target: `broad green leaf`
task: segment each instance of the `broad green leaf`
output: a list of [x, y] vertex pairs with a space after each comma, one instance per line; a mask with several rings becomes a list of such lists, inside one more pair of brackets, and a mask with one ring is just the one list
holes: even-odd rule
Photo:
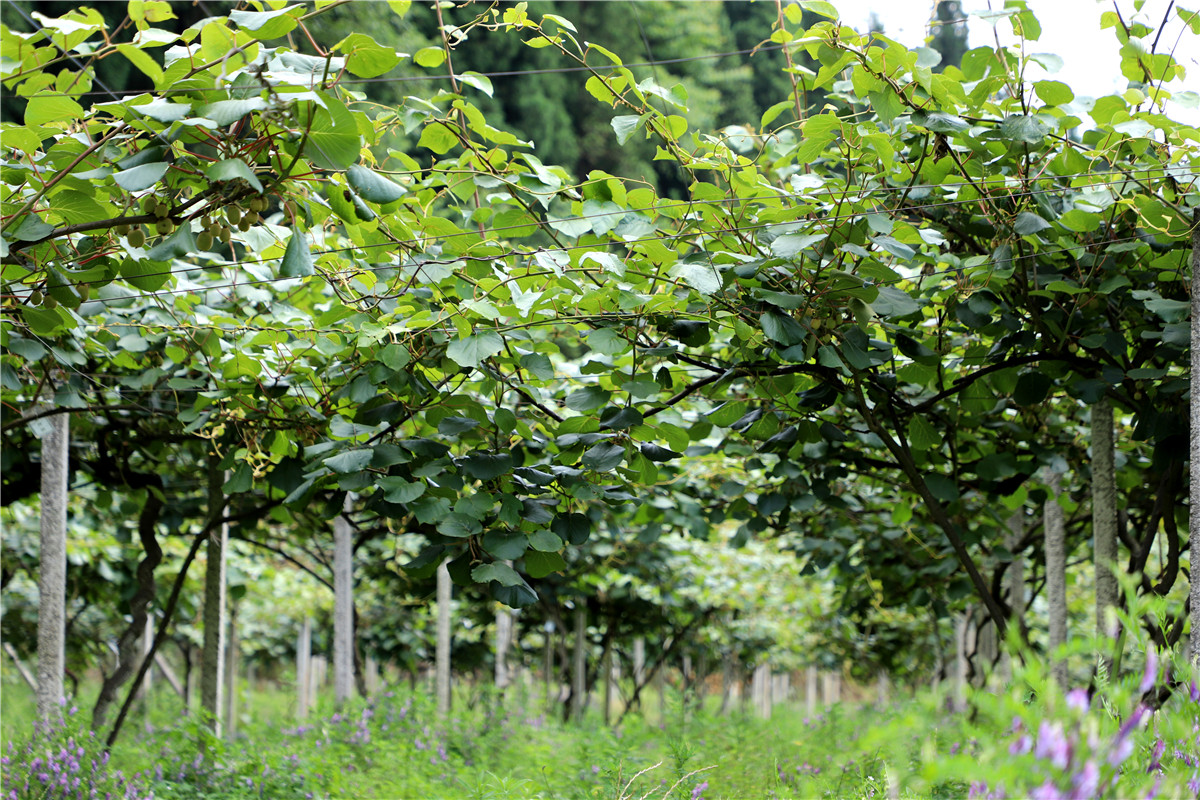
[[834, 4], [825, 0], [796, 0], [799, 7], [807, 11], [835, 20], [839, 19], [839, 14]]
[[643, 423], [643, 416], [638, 410], [632, 407], [624, 407], [619, 409], [607, 409], [601, 418], [600, 427], [604, 429], [615, 430], [626, 430]]
[[927, 474], [924, 478], [926, 485], [933, 496], [943, 502], [953, 502], [960, 498], [959, 491], [953, 480], [938, 474]]
[[149, 250], [146, 257], [152, 261], [164, 262], [177, 258], [182, 258], [198, 250], [189, 225], [181, 225], [174, 234], [166, 238]]
[[229, 13], [230, 20], [236, 24], [240, 29], [246, 31], [257, 40], [268, 40], [282, 37], [295, 28], [297, 24], [296, 16], [303, 12], [303, 6], [293, 5], [278, 10], [259, 12], [234, 10]]
[[37, 241], [50, 235], [54, 230], [54, 226], [45, 222], [34, 214], [29, 214], [13, 231], [12, 236], [19, 241]]
[[187, 102], [173, 102], [161, 97], [156, 97], [151, 102], [129, 107], [134, 111], [162, 123], [167, 124], [184, 119], [192, 112], [192, 105]]
[[723, 404], [707, 414], [706, 417], [711, 424], [720, 427], [728, 427], [741, 418], [746, 414], [747, 404], [743, 401], [734, 401]]
[[606, 355], [617, 355], [630, 349], [630, 342], [612, 328], [600, 328], [589, 333], [587, 337], [588, 347], [595, 352]]
[[539, 353], [523, 354], [520, 359], [521, 367], [540, 380], [552, 380], [555, 376], [555, 370], [553, 364], [546, 355]]
[[528, 540], [531, 547], [536, 550], [543, 552], [556, 552], [562, 549], [564, 542], [554, 533], [549, 530], [543, 529], [539, 529], [528, 535]]
[[639, 446], [640, 453], [651, 461], [660, 463], [667, 462], [679, 457], [683, 454], [651, 443], [644, 443]]
[[129, 60], [137, 69], [150, 78], [155, 85], [161, 84], [163, 77], [163, 70], [150, 54], [129, 43], [117, 44], [117, 50]]
[[598, 386], [592, 385], [577, 390], [568, 395], [565, 400], [566, 407], [578, 412], [588, 412], [602, 407], [608, 403], [612, 393]]
[[112, 175], [113, 180], [123, 189], [129, 192], [139, 192], [154, 186], [165, 174], [170, 165], [165, 162], [157, 162], [137, 166], [117, 172]]
[[410, 482], [400, 477], [383, 477], [376, 480], [377, 486], [384, 491], [384, 499], [391, 503], [406, 504], [415, 500], [424, 494], [426, 489], [425, 483], [419, 481], [415, 482]]
[[721, 277], [711, 263], [681, 262], [671, 267], [668, 271], [669, 274], [680, 279], [697, 292], [706, 297], [718, 292], [722, 286]]
[[583, 466], [597, 472], [609, 472], [621, 464], [624, 459], [625, 451], [622, 445], [607, 441], [603, 441], [598, 443], [583, 454], [582, 461]]
[[265, 189], [252, 169], [241, 158], [230, 158], [212, 164], [207, 168], [206, 174], [210, 181], [215, 182], [238, 180], [243, 180], [261, 194]]
[[441, 122], [432, 122], [423, 129], [417, 145], [428, 149], [439, 155], [443, 155], [460, 142], [454, 131]]
[[1013, 394], [1013, 398], [1016, 403], [1023, 406], [1036, 405], [1045, 401], [1053, 385], [1052, 379], [1040, 371], [1029, 371], [1021, 374], [1018, 379]]
[[22, 304], [19, 308], [21, 315], [32, 333], [45, 337], [53, 336], [67, 329], [74, 327], [74, 321], [67, 310], [61, 306], [51, 309], [26, 305]]
[[438, 532], [445, 536], [455, 538], [463, 538], [479, 534], [483, 530], [480, 521], [472, 516], [456, 512], [452, 512], [439, 521], [436, 526]]
[[473, 479], [483, 481], [492, 480], [510, 471], [513, 464], [513, 458], [508, 453], [480, 453], [470, 455], [463, 458], [460, 463], [461, 470]]
[[84, 117], [84, 110], [75, 100], [59, 95], [52, 96], [36, 95], [29, 100], [25, 110], [24, 121], [26, 126], [35, 127], [51, 123], [57, 126], [64, 126], [74, 123]]
[[889, 87], [881, 90], [868, 92], [871, 107], [885, 125], [891, 125], [896, 118], [905, 112], [905, 107], [903, 103]]
[[767, 311], [761, 315], [760, 322], [763, 331], [767, 338], [779, 343], [785, 347], [800, 343], [804, 340], [806, 333], [803, 327], [792, 317], [773, 311]]
[[488, 531], [483, 535], [481, 543], [484, 550], [498, 558], [514, 560], [523, 556], [527, 550], [528, 542], [525, 534], [518, 530], [512, 530], [504, 528], [497, 528]]
[[616, 135], [619, 144], [624, 145], [642, 125], [642, 117], [634, 115], [628, 115], [624, 116], [616, 116], [611, 121], [611, 125]]
[[162, 288], [171, 278], [170, 272], [163, 269], [162, 264], [147, 259], [143, 260], [137, 260], [130, 258], [124, 261], [119, 270], [121, 278], [131, 285], [143, 291], [152, 292]]
[[907, 427], [908, 432], [909, 444], [914, 450], [923, 451], [936, 448], [945, 439], [923, 415], [917, 414], [911, 418]]
[[324, 108], [310, 103], [313, 114], [305, 156], [318, 166], [328, 169], [346, 169], [359, 160], [362, 143], [359, 131], [353, 116], [342, 102], [326, 92], [317, 92], [324, 104]]
[[1049, 105], [1061, 105], [1071, 102], [1076, 97], [1067, 84], [1054, 80], [1042, 80], [1034, 83], [1034, 91], [1041, 100]]
[[248, 355], [235, 351], [222, 366], [222, 376], [228, 380], [236, 380], [240, 378], [254, 378], [260, 375], [262, 371], [262, 366], [260, 362]]
[[1050, 131], [1050, 127], [1033, 116], [1023, 115], [1014, 115], [1004, 119], [1000, 126], [1000, 134], [1007, 140], [1031, 144], [1036, 144], [1042, 141]]
[[314, 264], [305, 233], [300, 228], [294, 228], [280, 266], [280, 276], [286, 278], [297, 278], [310, 276], [315, 273]]
[[873, 242], [892, 255], [905, 262], [910, 262], [916, 257], [916, 253], [914, 249], [891, 236], [879, 235], [872, 238]]
[[360, 471], [366, 468], [372, 460], [373, 452], [372, 448], [359, 448], [345, 451], [333, 456], [324, 459], [322, 463], [336, 474], [343, 474]]
[[471, 418], [459, 416], [452, 416], [442, 419], [438, 424], [438, 433], [444, 436], [455, 436], [478, 427], [480, 423], [476, 420]]
[[436, 68], [442, 65], [446, 59], [444, 48], [431, 46], [419, 49], [413, 56], [414, 62], [420, 66], [428, 68]]
[[510, 567], [502, 563], [495, 562], [475, 567], [470, 574], [477, 583], [486, 583], [495, 580], [504, 586], [512, 586], [523, 585], [524, 581], [518, 573]]
[[558, 552], [545, 552], [533, 550], [526, 553], [524, 559], [526, 572], [533, 578], [542, 578], [566, 568], [566, 563]]
[[538, 595], [525, 583], [510, 587], [501, 585], [497, 583], [491, 583], [491, 589], [492, 597], [499, 602], [513, 608], [519, 608], [528, 606], [538, 601]]
[[920, 305], [907, 293], [894, 287], [884, 285], [878, 287], [879, 295], [871, 304], [872, 309], [882, 318], [904, 317], [920, 311]]
[[266, 109], [268, 104], [262, 97], [249, 97], [251, 98], [221, 100], [198, 107], [195, 113], [204, 118], [211, 120], [219, 126], [224, 127], [230, 126], [248, 114]]
[[366, 200], [374, 203], [385, 204], [400, 200], [408, 191], [392, 181], [365, 167], [356, 164], [350, 167], [347, 173], [347, 179], [350, 185]]
[[1050, 223], [1040, 216], [1031, 212], [1020, 212], [1015, 220], [1013, 228], [1017, 234], [1023, 236], [1033, 234], [1046, 229], [1052, 227]]
[[1017, 474], [1017, 465], [1016, 456], [1011, 453], [993, 453], [985, 456], [979, 460], [975, 466], [975, 470], [979, 477], [985, 480], [998, 481]]
[[394, 49], [382, 46], [369, 36], [362, 33], [352, 33], [333, 47], [334, 51], [343, 53], [346, 57], [346, 70], [361, 78], [374, 78], [389, 72], [400, 63], [401, 59]]
[[473, 334], [450, 343], [447, 348], [447, 356], [462, 367], [478, 367], [483, 360], [499, 353], [504, 349], [504, 340], [497, 332], [488, 330], [478, 334]]
[[772, 254], [779, 258], [794, 258], [807, 248], [827, 238], [827, 233], [817, 233], [815, 234], [786, 234], [778, 237], [772, 242], [771, 247]]
[[950, 114], [935, 111], [927, 113], [917, 112], [912, 115], [912, 120], [914, 124], [920, 125], [935, 133], [955, 134], [969, 129], [969, 123], [960, 117]]
[[482, 74], [472, 71], [468, 71], [457, 76], [458, 80], [465, 85], [471, 86], [485, 94], [489, 97], [493, 97], [493, 86], [490, 78]]
[[222, 488], [223, 493], [228, 494], [235, 494], [248, 492], [252, 488], [253, 482], [253, 471], [249, 464], [241, 463], [234, 468], [229, 478], [224, 484]]
[[572, 545], [580, 545], [585, 544], [590, 535], [592, 525], [590, 520], [586, 515], [578, 513], [570, 513], [557, 515], [551, 526], [551, 530], [562, 539]]
[[760, 129], [766, 130], [768, 125], [776, 119], [781, 113], [794, 107], [794, 101], [790, 99], [775, 103], [764, 112], [760, 119]]

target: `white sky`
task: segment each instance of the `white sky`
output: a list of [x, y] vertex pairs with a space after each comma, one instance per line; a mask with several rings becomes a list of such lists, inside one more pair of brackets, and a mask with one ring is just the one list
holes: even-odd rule
[[[1077, 96], [1099, 97], [1123, 91], [1129, 84], [1119, 71], [1118, 42], [1112, 29], [1100, 30], [1100, 14], [1114, 8], [1109, 0], [1029, 0], [1029, 6], [1042, 25], [1042, 35], [1037, 42], [1029, 43], [1029, 52], [1053, 53], [1063, 58], [1064, 66], [1053, 78], [1069, 85]], [[858, 30], [867, 30], [872, 10], [880, 18], [886, 35], [910, 47], [924, 44], [934, 0], [833, 0], [844, 22]], [[989, 11], [989, 0], [963, 0], [963, 11], [971, 17], [968, 26], [969, 47], [994, 45], [993, 24], [975, 15]], [[1177, 82], [1174, 90], [1200, 91], [1200, 48], [1194, 35], [1185, 33], [1174, 56], [1187, 68], [1186, 86]], [[1142, 20], [1157, 30], [1170, 0], [1146, 0], [1141, 12], [1135, 12], [1133, 0], [1116, 0], [1126, 23]], [[1183, 25], [1173, 10], [1166, 30], [1159, 42], [1159, 52], [1168, 52], [1175, 44]], [[1167, 112], [1175, 119], [1200, 125], [1200, 110], [1180, 108], [1172, 103]], [[1015, 42], [1010, 22], [1000, 19], [995, 26], [1003, 46]], [[990, 0], [992, 9], [1003, 10], [1005, 0]], [[1184, 6], [1196, 11], [1197, 4], [1191, 1]]]

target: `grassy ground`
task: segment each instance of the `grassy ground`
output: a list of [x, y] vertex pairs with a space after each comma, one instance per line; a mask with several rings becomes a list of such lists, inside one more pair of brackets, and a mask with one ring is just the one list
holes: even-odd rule
[[[846, 702], [808, 719], [798, 706], [778, 705], [769, 721], [743, 714], [718, 715], [714, 699], [702, 710], [669, 695], [665, 714], [631, 715], [619, 729], [607, 728], [594, 709], [581, 726], [546, 717], [541, 692], [514, 691], [501, 703], [493, 693], [460, 688], [451, 717], [439, 723], [427, 694], [398, 687], [339, 711], [321, 704], [302, 725], [294, 720], [291, 694], [262, 690], [246, 694], [235, 738], [214, 740], [163, 686], [150, 707], [134, 714], [108, 763], [85, 731], [88, 707], [31, 739], [32, 701], [25, 686], [5, 683], [3, 697], [4, 799], [88, 797], [159, 798], [583, 798], [701, 800], [728, 798], [901, 797], [1108, 797], [1196, 796], [1198, 737], [1193, 731], [1196, 702], [1184, 691], [1160, 715], [1120, 713], [1121, 693], [1108, 705], [1026, 688], [975, 694], [973, 716], [945, 713], [945, 697], [930, 695], [900, 700], [884, 710]], [[54, 782], [66, 782], [62, 792], [45, 791]]]
[[[338, 714], [324, 701], [303, 724], [292, 719], [291, 696], [274, 690], [245, 693], [236, 738], [226, 742], [212, 740], [194, 720], [182, 719], [180, 703], [165, 690], [156, 693], [152, 708], [134, 712], [109, 765], [127, 775], [140, 775], [158, 798], [290, 797], [475, 798], [780, 798], [867, 794], [885, 778], [883, 762], [850, 758], [844, 747], [874, 712], [832, 713], [808, 720], [795, 706], [777, 706], [770, 722], [743, 714], [717, 715], [714, 697], [703, 711], [669, 695], [664, 719], [658, 716], [659, 700], [651, 696], [646, 717], [633, 713], [617, 731], [605, 727], [594, 709], [581, 727], [548, 717], [540, 694], [517, 689], [502, 704], [492, 692], [461, 689], [450, 719], [438, 724], [428, 695], [397, 688], [366, 702], [358, 700]], [[3, 723], [4, 749], [26, 737], [33, 721], [32, 701], [26, 686], [5, 685]], [[82, 728], [89, 710], [86, 706], [69, 723]]]

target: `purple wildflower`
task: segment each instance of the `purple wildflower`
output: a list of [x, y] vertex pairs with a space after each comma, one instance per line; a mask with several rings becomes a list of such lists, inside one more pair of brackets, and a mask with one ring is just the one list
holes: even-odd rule
[[1162, 767], [1161, 760], [1166, 747], [1165, 741], [1157, 737], [1152, 750], [1151, 761], [1147, 768], [1148, 773], [1159, 771]]
[[1049, 760], [1058, 770], [1066, 769], [1070, 761], [1071, 753], [1071, 746], [1064, 734], [1060, 723], [1049, 723], [1044, 721], [1040, 724], [1034, 753], [1037, 758], [1043, 758]]
[[1152, 689], [1155, 684], [1158, 673], [1158, 655], [1156, 650], [1150, 647], [1147, 651], [1145, 667], [1142, 679], [1139, 687], [1139, 691], [1144, 693]]
[[1088, 760], [1084, 765], [1082, 770], [1072, 779], [1072, 789], [1068, 796], [1072, 800], [1089, 800], [1097, 795], [1099, 785], [1100, 775], [1097, 766], [1093, 760]]
[[1076, 688], [1067, 693], [1066, 700], [1066, 704], [1068, 708], [1085, 714], [1089, 710], [1090, 704], [1090, 699], [1087, 690], [1082, 688]]
[[709, 785], [707, 781], [703, 781], [695, 786], [692, 791], [691, 800], [703, 800], [702, 795]]
[[1031, 800], [1065, 800], [1064, 796], [1051, 780], [1047, 780], [1046, 782], [1032, 790], [1030, 794]]

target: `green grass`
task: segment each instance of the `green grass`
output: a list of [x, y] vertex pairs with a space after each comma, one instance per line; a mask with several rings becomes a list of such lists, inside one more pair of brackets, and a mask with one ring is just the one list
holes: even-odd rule
[[[1085, 777], [1089, 764], [1104, 766], [1121, 736], [1127, 736], [1133, 750], [1119, 770], [1106, 772], [1104, 788], [1090, 796], [1143, 796], [1160, 780], [1160, 796], [1196, 796], [1186, 782], [1197, 775], [1191, 764], [1200, 748], [1191, 729], [1197, 706], [1184, 692], [1154, 721], [1122, 734], [1125, 717], [1115, 712], [1133, 696], [1115, 688], [1108, 708], [1096, 701], [1085, 712], [1049, 687], [1027, 684], [1022, 688], [974, 694], [975, 716], [945, 713], [944, 698], [933, 694], [901, 700], [884, 710], [844, 703], [808, 720], [798, 706], [778, 705], [769, 721], [742, 714], [718, 715], [714, 697], [703, 710], [685, 708], [678, 695], [668, 695], [666, 717], [658, 717], [658, 698], [650, 698], [646, 715], [631, 714], [619, 729], [607, 728], [594, 708], [581, 726], [546, 717], [541, 691], [511, 693], [502, 704], [492, 691], [460, 688], [451, 717], [439, 723], [428, 694], [399, 687], [336, 712], [325, 697], [303, 725], [296, 723], [290, 693], [262, 690], [246, 695], [237, 734], [230, 742], [213, 739], [194, 714], [187, 718], [167, 687], [157, 689], [150, 709], [139, 709], [130, 719], [107, 769], [142, 775], [142, 784], [163, 800], [243, 798], [600, 798], [615, 800], [687, 800], [850, 797], [952, 798], [971, 794], [1022, 797], [1048, 782], [1065, 793]], [[33, 704], [26, 687], [6, 683], [3, 698], [4, 751], [28, 741]], [[1035, 734], [1046, 724], [1071, 741], [1071, 762], [1060, 768], [1047, 755], [1019, 747], [1022, 734]], [[83, 742], [86, 709], [69, 720], [73, 729], [36, 740], [36, 753], [50, 753], [70, 735]], [[14, 788], [33, 751], [6, 767], [4, 797]], [[1155, 765], [1154, 744], [1162, 739], [1185, 755], [1164, 757], [1161, 772]], [[34, 787], [16, 797], [44, 798]], [[90, 756], [99, 750], [94, 742], [86, 744]]]
[[[658, 699], [650, 697], [648, 715], [631, 714], [619, 730], [607, 729], [594, 708], [580, 727], [547, 717], [540, 692], [514, 691], [502, 705], [492, 692], [463, 690], [455, 697], [455, 709], [444, 725], [437, 722], [429, 696], [399, 688], [366, 702], [358, 699], [338, 715], [324, 697], [303, 725], [294, 721], [291, 695], [276, 691], [251, 692], [239, 710], [239, 730], [231, 743], [213, 740], [194, 717], [182, 718], [182, 708], [166, 687], [158, 688], [151, 708], [134, 711], [113, 754], [113, 766], [126, 772], [155, 775], [156, 798], [282, 797], [287, 796], [409, 798], [693, 798], [801, 798], [857, 786], [867, 778], [880, 779], [877, 770], [856, 762], [842, 768], [828, 743], [846, 738], [863, 717], [836, 714], [808, 726], [799, 711], [780, 705], [769, 722], [739, 713], [724, 717], [715, 713], [715, 698], [704, 711], [684, 707], [677, 696], [668, 697], [666, 719], [658, 719]], [[3, 735], [7, 743], [27, 736], [33, 716], [32, 699], [24, 686], [7, 684], [4, 693]], [[85, 723], [91, 708], [82, 703], [77, 719]], [[208, 755], [198, 766], [193, 759], [203, 745]]]

